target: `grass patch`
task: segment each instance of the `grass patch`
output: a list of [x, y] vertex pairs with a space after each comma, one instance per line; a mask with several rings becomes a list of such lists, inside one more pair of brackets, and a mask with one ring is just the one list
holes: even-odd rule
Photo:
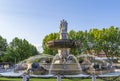
[[[53, 81], [57, 81], [57, 79], [55, 78], [30, 78], [30, 81], [48, 81], [46, 80]], [[62, 81], [92, 81], [92, 79], [88, 79], [74, 78], [63, 78]], [[0, 77], [0, 81], [22, 81], [22, 78], [12, 78]], [[97, 81], [103, 81], [98, 79], [97, 79]]]

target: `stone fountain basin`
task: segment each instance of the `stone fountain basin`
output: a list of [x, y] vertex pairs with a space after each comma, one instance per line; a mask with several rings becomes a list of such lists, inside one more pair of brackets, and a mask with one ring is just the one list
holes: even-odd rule
[[[90, 68], [85, 70], [83, 70], [85, 65], [81, 65], [81, 68], [79, 67], [78, 66], [76, 63], [71, 63], [73, 64], [52, 64], [52, 66], [51, 68], [51, 64], [42, 64], [43, 67], [49, 71], [51, 71], [51, 74], [57, 74], [70, 75], [84, 74], [96, 74], [96, 75], [108, 73], [110, 72], [110, 69], [100, 70], [95, 70], [94, 68]], [[86, 66], [88, 66], [87, 64]], [[113, 72], [112, 70], [111, 72]]]
[[80, 46], [79, 42], [74, 40], [68, 39], [59, 39], [61, 40], [56, 40], [47, 42], [47, 45], [50, 49], [51, 47], [54, 48], [72, 48], [79, 47]]
[[44, 68], [49, 70], [51, 74], [58, 74], [69, 75], [73, 75], [80, 74], [82, 72], [79, 66], [77, 65], [79, 64], [74, 63], [72, 64], [52, 64], [52, 66], [49, 66], [47, 63], [47, 66], [45, 65], [44, 64]]

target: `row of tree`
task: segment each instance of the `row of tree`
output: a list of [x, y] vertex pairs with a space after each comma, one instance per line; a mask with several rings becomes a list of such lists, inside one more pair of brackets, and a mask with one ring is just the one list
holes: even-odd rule
[[[117, 27], [112, 26], [108, 28], [98, 29], [94, 28], [89, 30], [90, 31], [77, 31], [77, 32], [73, 30], [69, 31], [68, 35], [69, 39], [72, 39], [77, 40], [81, 42], [81, 46], [80, 48], [72, 49], [71, 52], [72, 54], [76, 55], [84, 53], [85, 54], [89, 52], [89, 53], [93, 53], [92, 49], [93, 51], [94, 49], [94, 53], [97, 54], [102, 50], [103, 50], [108, 58], [113, 57], [120, 57], [120, 29]], [[52, 48], [48, 48], [46, 44], [47, 42], [51, 40], [55, 40], [59, 39], [59, 33], [52, 33], [50, 34], [45, 36], [45, 38], [43, 40], [43, 49], [44, 51], [42, 52], [49, 54], [51, 54], [52, 55], [57, 53], [57, 50]]]
[[8, 44], [6, 40], [7, 39], [4, 39], [1, 35], [0, 37], [0, 62], [12, 62], [12, 63], [16, 62], [16, 63], [28, 58], [28, 57], [33, 56], [39, 54], [39, 53], [34, 45], [30, 44], [26, 39], [20, 39], [16, 37], [12, 40], [13, 41]]
[[[72, 49], [71, 48], [71, 53], [75, 55], [78, 55], [83, 53], [85, 54], [89, 52], [89, 53], [93, 53], [92, 50], [94, 50], [94, 53], [97, 54], [102, 50], [103, 50], [108, 58], [108, 60], [111, 56], [112, 58], [116, 57], [120, 57], [120, 29], [116, 27], [112, 26], [108, 28], [98, 29], [94, 28], [89, 30], [90, 31], [75, 31], [73, 30], [69, 31], [68, 35], [69, 39], [72, 39], [77, 40], [81, 42], [81, 47], [76, 48]], [[39, 53], [34, 45], [31, 44], [25, 39], [14, 38], [9, 44], [7, 43], [6, 39], [4, 39], [1, 35], [0, 38], [0, 61], [3, 62], [18, 62], [22, 60], [26, 59], [31, 56], [33, 56], [39, 54]], [[57, 49], [55, 48], [48, 48], [46, 43], [49, 41], [54, 40], [58, 40], [59, 38], [59, 33], [52, 33], [48, 35], [47, 35], [44, 37], [42, 45], [43, 45], [43, 53], [48, 54], [55, 55], [57, 53]]]

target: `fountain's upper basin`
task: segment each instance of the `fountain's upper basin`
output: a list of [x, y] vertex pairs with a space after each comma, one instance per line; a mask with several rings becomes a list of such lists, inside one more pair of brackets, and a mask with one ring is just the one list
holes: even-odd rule
[[75, 40], [67, 39], [59, 39], [61, 40], [56, 40], [47, 42], [48, 47], [49, 47], [52, 48], [50, 47], [55, 48], [73, 48], [80, 47], [80, 42]]

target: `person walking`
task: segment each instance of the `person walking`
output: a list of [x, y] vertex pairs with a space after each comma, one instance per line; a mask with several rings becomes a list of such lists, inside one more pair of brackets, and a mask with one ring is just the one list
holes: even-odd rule
[[30, 74], [25, 73], [21, 76], [23, 77], [22, 80], [23, 81], [29, 81], [30, 76], [28, 75]]
[[29, 81], [30, 77], [30, 75], [28, 73], [26, 76], [27, 80], [25, 81]]

